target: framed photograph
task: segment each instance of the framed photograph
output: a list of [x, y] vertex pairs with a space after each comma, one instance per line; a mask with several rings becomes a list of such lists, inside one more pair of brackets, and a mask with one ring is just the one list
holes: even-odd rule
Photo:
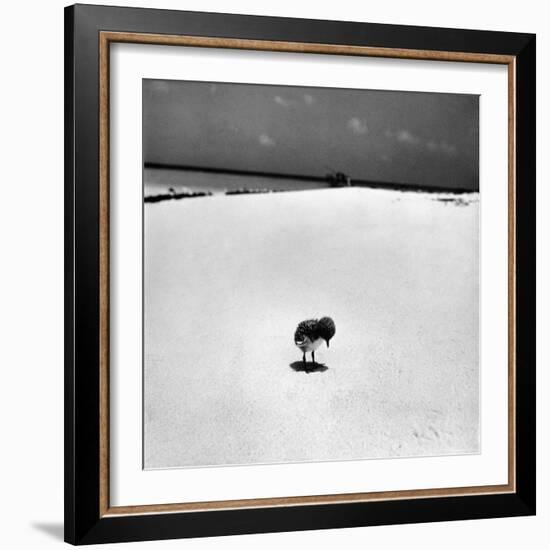
[[528, 515], [535, 514], [535, 35], [526, 34], [80, 5], [65, 10], [65, 225], [66, 229], [65, 438], [65, 541], [82, 544]]

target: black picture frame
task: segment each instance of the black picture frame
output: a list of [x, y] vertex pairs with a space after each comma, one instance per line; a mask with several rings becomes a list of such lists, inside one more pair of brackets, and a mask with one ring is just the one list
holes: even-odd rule
[[[534, 515], [536, 507], [535, 376], [535, 82], [536, 38], [531, 34], [328, 21], [84, 5], [76, 5], [65, 8], [65, 541], [74, 544], [85, 544], [316, 529]], [[308, 505], [296, 505], [200, 511], [115, 515], [102, 513], [100, 490], [100, 337], [100, 87], [100, 33], [104, 31], [284, 42], [425, 51], [511, 56], [515, 69], [515, 130], [514, 134], [515, 182], [515, 215], [513, 233], [515, 237], [515, 367], [513, 422], [515, 429], [515, 490], [508, 493], [410, 498]]]

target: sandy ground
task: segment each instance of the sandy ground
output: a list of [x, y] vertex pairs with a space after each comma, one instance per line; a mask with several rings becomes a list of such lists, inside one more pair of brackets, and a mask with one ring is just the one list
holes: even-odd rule
[[[473, 453], [479, 451], [478, 349], [478, 194], [466, 195], [461, 204], [441, 201], [438, 195], [351, 188], [246, 196], [187, 199], [145, 205], [145, 353], [144, 364], [145, 404], [144, 427], [146, 468], [332, 460]], [[299, 320], [330, 314], [338, 327], [330, 348], [320, 347], [315, 358], [325, 366], [309, 374], [296, 369], [302, 354], [293, 345], [293, 333]]]

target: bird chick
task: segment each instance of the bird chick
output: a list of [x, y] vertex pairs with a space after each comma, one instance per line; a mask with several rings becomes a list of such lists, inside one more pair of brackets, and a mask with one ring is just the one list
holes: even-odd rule
[[302, 351], [303, 355], [304, 370], [308, 372], [306, 357], [306, 352], [311, 352], [313, 365], [315, 362], [315, 350], [325, 341], [328, 349], [331, 338], [335, 335], [335, 322], [329, 317], [323, 317], [320, 319], [311, 319], [305, 320], [299, 323], [295, 331], [294, 340], [296, 346]]

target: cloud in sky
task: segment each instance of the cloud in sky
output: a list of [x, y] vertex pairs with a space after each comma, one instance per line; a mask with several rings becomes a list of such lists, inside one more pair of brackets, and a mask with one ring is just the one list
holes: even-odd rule
[[259, 137], [258, 140], [261, 146], [267, 147], [271, 147], [275, 146], [275, 141], [268, 135], [266, 133], [262, 133]]
[[395, 137], [398, 142], [413, 145], [418, 145], [421, 140], [416, 136], [409, 131], [404, 129], [400, 129], [395, 133]]
[[[274, 98], [274, 102], [280, 106], [286, 108], [299, 106], [301, 104], [301, 100], [295, 99], [290, 99], [281, 95], [275, 95]], [[315, 99], [313, 95], [307, 93], [302, 96], [304, 104], [310, 106], [315, 103]]]
[[353, 117], [348, 120], [347, 125], [348, 129], [355, 134], [360, 135], [365, 135], [368, 131], [368, 127], [366, 122], [357, 117]]
[[283, 107], [290, 107], [293, 103], [293, 101], [286, 99], [280, 95], [276, 95], [274, 98], [275, 103]]
[[426, 149], [429, 153], [442, 154], [449, 156], [455, 156], [458, 152], [457, 147], [445, 141], [424, 140], [406, 129], [402, 129], [394, 131], [388, 129], [385, 133], [387, 138], [393, 139], [399, 143], [412, 146], [417, 146]]
[[439, 142], [431, 141], [426, 142], [426, 147], [430, 152], [437, 153], [442, 153], [451, 156], [455, 155], [457, 153], [457, 149], [455, 146], [448, 143], [444, 141]]

